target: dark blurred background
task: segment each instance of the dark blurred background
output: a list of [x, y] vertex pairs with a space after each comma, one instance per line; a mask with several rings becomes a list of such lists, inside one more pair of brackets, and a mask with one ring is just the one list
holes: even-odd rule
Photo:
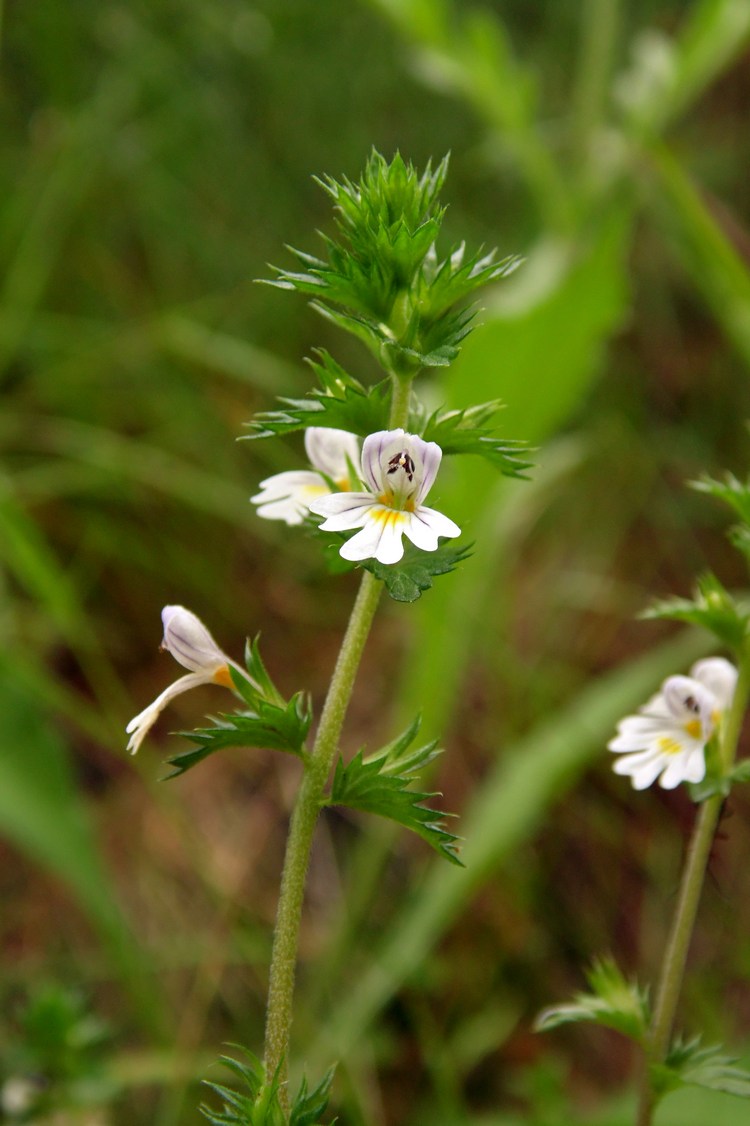
[[[247, 500], [264, 476], [302, 463], [301, 441], [237, 442], [252, 414], [312, 385], [303, 358], [322, 345], [362, 381], [378, 377], [368, 355], [293, 296], [253, 282], [291, 263], [285, 243], [316, 254], [334, 218], [314, 176], [357, 177], [372, 147], [422, 165], [450, 151], [445, 239], [527, 256], [522, 270], [483, 297], [478, 327], [454, 368], [421, 383], [425, 400], [457, 407], [502, 396], [504, 433], [536, 447], [530, 482], [503, 482], [481, 465], [445, 466], [435, 498], [477, 544], [472, 559], [414, 606], [384, 606], [362, 670], [343, 749], [374, 748], [419, 713], [447, 748], [434, 779], [466, 838], [466, 872], [446, 871], [421, 842], [334, 814], [320, 825], [304, 928], [294, 1049], [313, 1079], [343, 1053], [334, 1104], [346, 1126], [556, 1126], [573, 1121], [628, 1123], [629, 1050], [613, 1036], [581, 1028], [534, 1036], [535, 1012], [581, 988], [590, 958], [610, 951], [628, 973], [654, 978], [694, 809], [684, 793], [634, 793], [610, 772], [605, 744], [619, 718], [707, 649], [708, 640], [635, 618], [653, 597], [689, 593], [696, 574], [710, 566], [730, 588], [745, 584], [743, 564], [724, 539], [728, 516], [683, 483], [705, 471], [746, 473], [750, 408], [749, 4], [742, 0], [452, 3], [448, 0], [218, 0], [6, 3], [2, 11], [0, 380], [0, 878], [2, 959], [0, 1065], [6, 1119], [14, 1122], [12, 1083], [31, 1082], [48, 1106], [33, 1122], [183, 1126], [198, 1122], [199, 1086], [227, 1040], [260, 1050], [270, 938], [296, 765], [268, 752], [226, 752], [176, 782], [162, 783], [164, 757], [186, 745], [173, 735], [224, 704], [212, 688], [180, 698], [133, 761], [125, 753], [124, 724], [179, 673], [159, 650], [161, 606], [180, 602], [201, 615], [223, 647], [239, 659], [246, 635], [261, 631], [264, 659], [284, 692], [307, 688], [321, 704], [357, 580], [331, 576], [306, 534], [258, 520]], [[750, 1028], [747, 799], [731, 798], [712, 860], [682, 1019], [742, 1053]], [[742, 1123], [743, 1104], [674, 1098], [663, 1124]]]

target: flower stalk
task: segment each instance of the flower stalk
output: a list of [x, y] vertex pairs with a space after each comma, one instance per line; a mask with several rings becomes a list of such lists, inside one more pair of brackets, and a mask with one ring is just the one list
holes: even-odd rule
[[[695, 825], [682, 878], [678, 900], [663, 960], [655, 1004], [645, 1047], [645, 1061], [640, 1086], [636, 1126], [651, 1126], [658, 1095], [653, 1086], [650, 1068], [664, 1062], [668, 1053], [690, 944], [711, 849], [724, 798], [721, 794], [714, 794], [704, 802]], [[720, 731], [718, 752], [722, 776], [728, 776], [734, 763], [741, 726], [750, 695], [750, 651], [746, 647], [739, 664], [739, 677], [732, 701]]]

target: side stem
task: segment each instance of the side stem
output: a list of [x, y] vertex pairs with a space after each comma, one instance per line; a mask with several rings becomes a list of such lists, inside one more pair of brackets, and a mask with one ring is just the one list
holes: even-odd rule
[[[636, 1126], [651, 1126], [657, 1096], [650, 1079], [649, 1065], [663, 1062], [668, 1052], [691, 939], [711, 848], [724, 798], [720, 793], [707, 799], [703, 804], [695, 825], [684, 870], [676, 909], [662, 965], [660, 980], [646, 1047], [646, 1057], [640, 1087]], [[725, 721], [719, 746], [719, 756], [722, 774], [726, 776], [731, 770], [735, 757], [739, 735], [750, 692], [750, 655], [744, 655], [740, 663], [739, 677], [731, 707]]]

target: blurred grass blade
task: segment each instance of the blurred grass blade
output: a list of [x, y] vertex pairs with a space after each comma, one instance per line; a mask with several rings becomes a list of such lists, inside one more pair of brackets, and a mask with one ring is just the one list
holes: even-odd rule
[[282, 389], [288, 392], [301, 384], [300, 369], [284, 361], [274, 354], [238, 338], [212, 329], [184, 315], [173, 313], [166, 316], [154, 326], [154, 335], [158, 343], [168, 352], [233, 378], [243, 384], [275, 394]]
[[[653, 147], [650, 154], [653, 166], [657, 172], [661, 198], [656, 200], [661, 225], [671, 230], [687, 272], [733, 343], [746, 362], [750, 364], [750, 271], [711, 210], [709, 202], [691, 182], [683, 167], [665, 147]], [[742, 240], [748, 240], [748, 233], [737, 228]], [[716, 204], [716, 211], [720, 214], [720, 205]]]
[[588, 765], [606, 756], [605, 745], [618, 720], [643, 701], [667, 675], [684, 667], [710, 649], [710, 638], [690, 632], [666, 643], [626, 667], [610, 672], [584, 690], [570, 706], [544, 721], [504, 755], [484, 781], [473, 805], [461, 817], [460, 825], [467, 844], [462, 854], [466, 868], [433, 867], [422, 886], [393, 922], [384, 945], [329, 1016], [317, 1050], [323, 1053], [344, 1050], [364, 1034], [370, 1022], [425, 958], [453, 920], [491, 876], [533, 832], [552, 803], [559, 801]]
[[73, 215], [83, 203], [90, 184], [96, 177], [113, 131], [133, 108], [138, 87], [127, 74], [111, 71], [104, 74], [97, 93], [75, 120], [59, 123], [58, 144], [46, 158], [48, 166], [34, 184], [16, 194], [14, 208], [6, 207], [3, 216], [2, 243], [9, 260], [0, 295], [0, 377], [22, 342], [61, 250]]
[[112, 882], [101, 864], [99, 846], [77, 789], [64, 742], [43, 713], [36, 698], [27, 694], [16, 678], [11, 654], [0, 654], [0, 833], [31, 859], [65, 882], [102, 938], [127, 990], [148, 1026], [159, 1026], [158, 998], [150, 981], [146, 989], [141, 960], [112, 892]]
[[553, 230], [569, 230], [572, 214], [571, 203], [564, 179], [538, 124], [539, 78], [535, 68], [519, 60], [513, 50], [510, 37], [498, 12], [485, 10], [480, 6], [457, 5], [446, 0], [370, 0], [417, 48], [415, 72], [429, 85], [459, 96], [468, 102], [494, 133], [493, 142], [509, 152], [534, 196], [542, 216]]
[[[536, 445], [553, 433], [579, 404], [599, 372], [606, 341], [625, 316], [629, 299], [625, 264], [633, 215], [628, 205], [612, 211], [586, 244], [577, 248], [557, 242], [541, 246], [506, 287], [506, 297], [484, 313], [485, 323], [471, 336], [443, 386], [449, 406], [500, 397], [506, 405], [500, 417], [504, 433]], [[505, 543], [495, 530], [509, 491], [524, 490], [524, 483], [498, 482], [496, 473], [465, 458], [454, 466], [454, 483], [440, 486], [440, 505], [459, 519], [464, 534], [478, 543], [474, 559], [449, 585], [433, 590], [416, 610], [412, 655], [405, 663], [403, 699], [419, 707], [430, 701], [425, 717], [427, 735], [441, 733], [449, 720], [461, 676], [486, 616], [483, 609], [497, 573], [498, 557]], [[550, 358], [549, 341], [555, 341], [554, 358]]]

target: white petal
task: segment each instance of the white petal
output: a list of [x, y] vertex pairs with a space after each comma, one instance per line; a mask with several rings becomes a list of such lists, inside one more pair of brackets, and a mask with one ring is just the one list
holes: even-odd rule
[[416, 502], [419, 506], [431, 489], [439, 469], [442, 457], [442, 448], [434, 442], [425, 442], [422, 438], [411, 436], [410, 451], [415, 463], [421, 464], [420, 477], [420, 482], [416, 497]]
[[359, 442], [357, 436], [347, 431], [331, 428], [311, 427], [305, 430], [305, 447], [310, 463], [322, 473], [336, 481], [349, 478], [349, 462], [354, 466], [358, 465], [360, 458]]
[[613, 765], [614, 772], [620, 775], [630, 775], [633, 788], [639, 790], [645, 789], [653, 783], [662, 771], [664, 767], [664, 756], [654, 751], [643, 751], [616, 760]]
[[310, 510], [313, 514], [328, 517], [320, 526], [323, 530], [338, 531], [361, 526], [367, 518], [369, 512], [375, 505], [374, 499], [370, 493], [335, 493], [319, 499], [311, 504]]
[[436, 511], [420, 505], [411, 516], [405, 530], [406, 535], [418, 548], [428, 551], [437, 550], [439, 537], [452, 538], [461, 535], [461, 530], [454, 522], [444, 515]]
[[[690, 754], [671, 755], [665, 764], [665, 768], [659, 780], [660, 787], [664, 789], [674, 789], [682, 782], [686, 780], [686, 773], [690, 759]], [[702, 779], [704, 770], [701, 774]]]
[[207, 672], [196, 672], [187, 674], [171, 684], [146, 708], [129, 722], [126, 728], [126, 733], [131, 735], [127, 748], [131, 754], [135, 754], [139, 748], [143, 740], [169, 702], [175, 697], [200, 685], [212, 682], [213, 676]]
[[370, 558], [375, 558], [383, 564], [391, 564], [399, 561], [403, 555], [402, 536], [406, 525], [405, 514], [380, 506], [371, 512], [361, 531], [346, 542], [340, 550], [341, 557], [354, 561]]
[[699, 661], [691, 668], [690, 673], [691, 677], [698, 681], [713, 693], [716, 698], [720, 710], [724, 711], [730, 706], [737, 685], [738, 671], [731, 663], [723, 658], [708, 658]]

